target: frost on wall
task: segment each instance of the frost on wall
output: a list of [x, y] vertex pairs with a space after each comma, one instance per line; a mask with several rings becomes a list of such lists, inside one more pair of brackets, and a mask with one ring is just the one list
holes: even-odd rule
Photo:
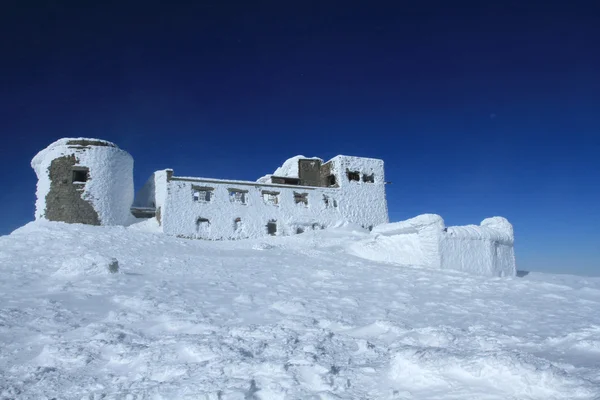
[[[356, 157], [338, 156], [323, 165], [321, 159], [297, 156], [288, 160], [275, 171], [276, 175], [268, 175], [257, 182], [173, 176], [173, 170], [157, 171], [137, 194], [135, 205], [141, 207], [155, 207], [157, 216], [164, 232], [171, 235], [214, 240], [223, 239], [237, 239], [270, 235], [289, 235], [338, 225], [347, 222], [355, 223], [369, 229], [376, 225], [388, 222], [387, 206], [384, 185], [383, 164], [381, 160]], [[359, 172], [359, 181], [347, 181], [347, 168]], [[294, 179], [296, 184], [273, 182], [272, 177], [282, 177]], [[300, 165], [307, 167], [300, 180], [299, 171]], [[304, 182], [315, 182], [305, 186]]]
[[36, 155], [32, 160], [31, 164], [38, 178], [36, 194], [36, 219], [45, 219], [75, 223], [84, 223], [98, 225], [115, 225], [126, 224], [131, 218], [130, 209], [133, 199], [133, 159], [128, 153], [120, 149], [113, 143], [98, 139], [82, 138], [64, 138], [53, 143]]
[[446, 228], [443, 220], [439, 215], [425, 214], [405, 221], [378, 226], [373, 229], [371, 239], [352, 245], [349, 250], [354, 254], [369, 259], [441, 269], [452, 269], [480, 275], [495, 276], [514, 276], [516, 272], [514, 252], [514, 235], [512, 226], [505, 218], [495, 217], [486, 219], [478, 226], [474, 225], [451, 227]]

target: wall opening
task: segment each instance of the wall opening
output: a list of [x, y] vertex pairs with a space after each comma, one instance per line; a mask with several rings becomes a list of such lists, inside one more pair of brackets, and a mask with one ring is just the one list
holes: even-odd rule
[[206, 203], [211, 201], [214, 189], [209, 187], [203, 187], [192, 185], [192, 193], [193, 201], [196, 202]]
[[362, 178], [363, 182], [368, 183], [374, 183], [374, 174], [366, 175], [368, 174], [363, 174]]
[[277, 227], [276, 220], [271, 220], [266, 224], [267, 232], [268, 234], [273, 236], [276, 235], [277, 229]]
[[210, 233], [210, 222], [208, 219], [204, 218], [198, 218], [196, 221], [196, 237], [199, 238], [208, 238], [208, 237]]
[[323, 200], [326, 208], [328, 208], [332, 205], [331, 204], [329, 196], [325, 195], [323, 195]]
[[72, 171], [72, 183], [85, 183], [88, 179], [88, 172], [89, 172], [88, 168], [80, 167], [74, 167]]
[[304, 206], [308, 206], [308, 193], [302, 193], [294, 192], [294, 200], [295, 204], [303, 204]]
[[304, 233], [304, 228], [300, 227], [297, 227], [296, 230], [296, 234], [299, 234]]
[[326, 181], [328, 186], [335, 186], [336, 184], [336, 176], [332, 174], [326, 178]]
[[262, 191], [262, 193], [263, 199], [266, 204], [277, 205], [279, 204], [279, 192], [266, 191]]
[[247, 203], [247, 192], [246, 190], [236, 189], [228, 189], [230, 202], [234, 203], [245, 204]]
[[237, 234], [241, 233], [243, 227], [241, 217], [240, 219], [239, 217], [234, 220], [234, 224], [233, 229], [234, 227], [234, 233], [238, 233]]
[[357, 171], [349, 171], [348, 169], [347, 174], [347, 176], [349, 181], [360, 181], [360, 173]]
[[300, 185], [300, 181], [301, 182], [299, 178], [286, 177], [282, 177], [272, 176], [271, 178], [271, 182], [275, 184], [296, 185]]

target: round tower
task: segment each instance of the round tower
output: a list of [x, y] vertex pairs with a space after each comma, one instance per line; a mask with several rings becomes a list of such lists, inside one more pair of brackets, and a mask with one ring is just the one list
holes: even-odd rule
[[113, 143], [99, 139], [77, 138], [63, 138], [53, 143], [36, 155], [32, 160], [31, 164], [38, 178], [36, 197], [36, 219], [96, 225], [124, 225], [131, 217], [130, 208], [134, 197], [133, 174], [133, 159], [129, 153], [120, 149]]

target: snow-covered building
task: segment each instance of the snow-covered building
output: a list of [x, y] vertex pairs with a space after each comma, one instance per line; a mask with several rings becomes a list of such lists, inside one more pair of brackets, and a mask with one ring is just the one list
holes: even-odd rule
[[130, 209], [134, 196], [133, 171], [133, 158], [127, 152], [120, 149], [113, 143], [104, 140], [83, 138], [65, 138], [56, 141], [41, 151], [32, 159], [31, 164], [38, 178], [36, 197], [36, 219], [96, 225], [124, 225], [132, 219]]
[[321, 229], [345, 222], [355, 223], [369, 229], [388, 221], [383, 160], [339, 155], [326, 162], [320, 159], [297, 156], [288, 160], [271, 175], [265, 176], [256, 181], [247, 181], [175, 176], [173, 170], [156, 171], [137, 194], [132, 209], [136, 215], [155, 215], [164, 233], [185, 237], [209, 239], [233, 239], [271, 235], [290, 235], [313, 229]]
[[286, 235], [300, 233], [306, 230], [326, 228], [346, 222], [354, 223], [369, 229], [388, 221], [383, 162], [377, 159], [345, 156], [337, 156], [326, 162], [318, 158], [294, 157], [288, 160], [271, 175], [265, 176], [256, 181], [247, 181], [175, 176], [172, 169], [156, 171], [134, 197], [133, 184], [133, 158], [113, 143], [98, 139], [78, 138], [65, 138], [54, 142], [35, 156], [31, 164], [38, 177], [36, 208], [36, 219], [98, 225], [124, 225], [131, 221], [132, 214], [137, 217], [156, 218], [162, 231], [167, 234], [184, 237], [208, 239], [234, 239], [267, 235]]

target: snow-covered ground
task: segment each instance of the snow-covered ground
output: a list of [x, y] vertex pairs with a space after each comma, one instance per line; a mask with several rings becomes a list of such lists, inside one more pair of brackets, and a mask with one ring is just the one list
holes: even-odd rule
[[[150, 221], [130, 227], [95, 227], [38, 221], [0, 239], [0, 399], [503, 399], [600, 399], [600, 279], [532, 273], [524, 277], [490, 278], [369, 261], [352, 254], [347, 247], [368, 235], [351, 229], [309, 232], [297, 236], [216, 242], [179, 239], [152, 232]], [[119, 261], [119, 273], [108, 272], [112, 257]]]

